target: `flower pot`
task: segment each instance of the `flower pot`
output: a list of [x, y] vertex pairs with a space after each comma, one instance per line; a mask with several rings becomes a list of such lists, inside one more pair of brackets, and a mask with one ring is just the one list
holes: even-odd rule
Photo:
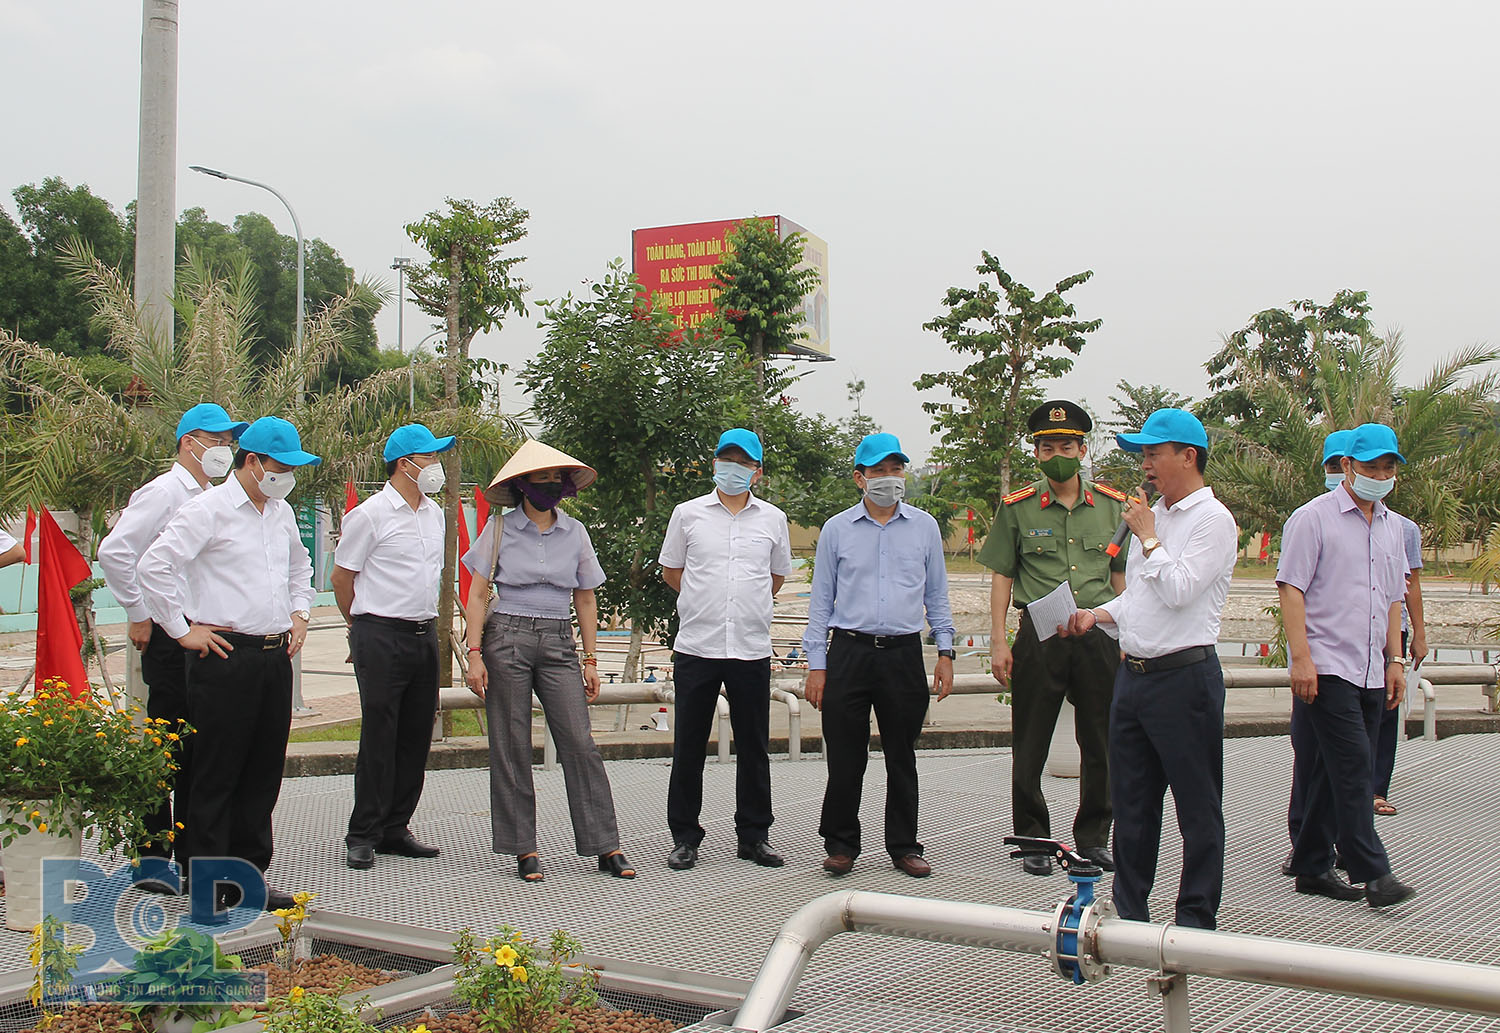
[[[0, 848], [0, 859], [5, 871], [6, 924], [8, 929], [29, 932], [42, 921], [42, 864], [44, 859], [52, 858], [79, 859], [82, 837], [81, 830], [65, 836], [33, 829], [29, 832], [18, 836], [7, 846]], [[0, 802], [7, 819], [25, 822], [24, 815], [45, 806], [40, 801]]]

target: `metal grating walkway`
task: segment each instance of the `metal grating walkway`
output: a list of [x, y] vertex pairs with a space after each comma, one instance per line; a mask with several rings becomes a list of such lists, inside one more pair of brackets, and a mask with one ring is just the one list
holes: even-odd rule
[[[824, 781], [821, 760], [772, 762], [777, 819], [770, 840], [790, 861], [784, 869], [762, 869], [734, 858], [733, 766], [706, 765], [705, 842], [697, 869], [678, 873], [663, 865], [671, 844], [664, 822], [667, 760], [609, 762], [625, 851], [642, 874], [630, 883], [596, 873], [593, 859], [573, 856], [561, 772], [535, 771], [545, 883], [527, 886], [514, 876], [514, 860], [489, 852], [487, 771], [432, 771], [413, 830], [444, 850], [434, 862], [380, 856], [371, 872], [352, 872], [343, 865], [342, 837], [352, 797], [352, 777], [290, 779], [277, 810], [278, 851], [270, 876], [280, 888], [314, 890], [321, 909], [454, 931], [467, 924], [484, 933], [508, 922], [535, 936], [566, 928], [595, 956], [641, 961], [682, 971], [751, 979], [782, 919], [808, 899], [834, 889], [856, 888], [1051, 910], [1069, 888], [1061, 874], [1045, 880], [1024, 876], [999, 843], [1009, 831], [1009, 751], [920, 752], [924, 844], [937, 874], [922, 882], [895, 872], [879, 851], [862, 856], [851, 876], [835, 881], [821, 873], [822, 847], [815, 830]], [[1500, 817], [1492, 806], [1500, 739], [1479, 736], [1402, 744], [1392, 796], [1401, 813], [1377, 823], [1400, 875], [1420, 890], [1418, 899], [1385, 915], [1364, 906], [1296, 895], [1277, 869], [1284, 852], [1290, 749], [1285, 739], [1239, 739], [1225, 743], [1229, 847], [1222, 929], [1500, 965], [1500, 901], [1490, 888], [1500, 884]], [[1041, 958], [859, 934], [837, 937], [817, 953], [791, 1004], [806, 1015], [783, 1027], [790, 1033], [828, 1031], [1159, 1030], [1159, 1005], [1146, 997], [1142, 971], [1120, 970], [1098, 985], [1076, 988], [1052, 977]], [[1500, 1020], [1193, 978], [1190, 988], [1195, 1028], [1206, 1031], [1497, 1030]], [[1180, 844], [1169, 817], [1153, 912], [1169, 917], [1178, 874]], [[884, 769], [876, 757], [869, 766], [864, 809], [867, 841], [879, 843]], [[1048, 778], [1045, 785], [1057, 828], [1069, 827], [1077, 783]], [[25, 967], [26, 934], [0, 931], [0, 973]]]

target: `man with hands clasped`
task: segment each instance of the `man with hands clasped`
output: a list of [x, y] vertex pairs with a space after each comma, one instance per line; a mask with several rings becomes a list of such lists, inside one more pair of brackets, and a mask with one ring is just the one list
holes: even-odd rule
[[1149, 922], [1148, 898], [1156, 876], [1165, 790], [1172, 789], [1183, 846], [1182, 875], [1174, 913], [1177, 925], [1214, 929], [1222, 891], [1225, 835], [1222, 806], [1224, 685], [1215, 647], [1239, 541], [1233, 517], [1204, 482], [1209, 443], [1199, 419], [1183, 409], [1160, 409], [1150, 414], [1140, 433], [1116, 435], [1120, 448], [1142, 454], [1142, 475], [1161, 495], [1153, 507], [1134, 497], [1126, 502], [1122, 516], [1132, 532], [1124, 593], [1111, 601], [1078, 611], [1060, 634], [1082, 635], [1099, 623], [1116, 623], [1124, 656], [1116, 677], [1109, 727], [1109, 768], [1115, 825], [1113, 902], [1122, 918]]
[[931, 687], [941, 701], [951, 692], [953, 676], [953, 628], [941, 536], [935, 520], [925, 512], [904, 503], [906, 456], [894, 434], [866, 435], [856, 450], [854, 480], [864, 496], [858, 504], [826, 521], [819, 536], [803, 647], [808, 659], [805, 699], [821, 713], [828, 778], [819, 830], [828, 854], [822, 866], [830, 875], [847, 875], [860, 851], [860, 800], [867, 759], [872, 707], [878, 720], [886, 766], [885, 848], [896, 868], [915, 878], [932, 873], [917, 837], [918, 793], [915, 747], [929, 701], [921, 638], [924, 611], [939, 650]]
[[[1383, 709], [1399, 707], [1406, 686], [1401, 640], [1401, 602], [1405, 593], [1407, 567], [1400, 525], [1381, 501], [1394, 485], [1397, 464], [1404, 463], [1393, 430], [1373, 422], [1352, 430], [1341, 463], [1346, 483], [1301, 506], [1284, 525], [1277, 581], [1289, 655], [1294, 717], [1312, 729], [1316, 752], [1304, 787], [1304, 811], [1289, 863], [1297, 891], [1351, 901], [1364, 897], [1372, 907], [1391, 906], [1416, 893], [1395, 877], [1374, 826], [1371, 802], [1373, 748]], [[1348, 884], [1333, 871], [1335, 841], [1349, 876]], [[1308, 744], [1293, 737], [1299, 751]]]

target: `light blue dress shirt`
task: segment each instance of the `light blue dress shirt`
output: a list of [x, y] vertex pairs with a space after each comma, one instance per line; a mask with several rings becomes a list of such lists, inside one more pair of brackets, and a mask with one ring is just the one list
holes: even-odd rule
[[825, 670], [830, 627], [881, 635], [907, 634], [922, 631], [925, 616], [939, 649], [952, 649], [954, 629], [948, 597], [946, 567], [939, 528], [932, 515], [902, 502], [886, 525], [873, 520], [863, 501], [825, 522], [817, 544], [807, 629], [803, 642], [810, 670]]

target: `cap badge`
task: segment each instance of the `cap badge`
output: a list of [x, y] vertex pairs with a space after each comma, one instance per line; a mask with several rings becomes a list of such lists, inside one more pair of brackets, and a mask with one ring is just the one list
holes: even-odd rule
[[1065, 422], [1067, 418], [1067, 413], [1063, 407], [1058, 406], [1051, 409], [1049, 413], [1049, 421], [1055, 423]]

